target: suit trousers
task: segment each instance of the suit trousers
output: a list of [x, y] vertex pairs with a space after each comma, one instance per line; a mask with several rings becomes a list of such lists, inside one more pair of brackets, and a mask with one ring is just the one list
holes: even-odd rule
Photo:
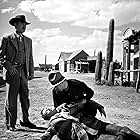
[[6, 92], [6, 102], [5, 106], [6, 120], [6, 125], [8, 126], [12, 126], [16, 125], [17, 115], [17, 98], [19, 94], [19, 96], [23, 117], [23, 122], [27, 122], [28, 120], [28, 116], [29, 116], [28, 112], [29, 108], [29, 97], [28, 82], [27, 77], [26, 79], [24, 71], [23, 69], [18, 72], [20, 73], [12, 77], [9, 76], [7, 72], [6, 87], [7, 91]]

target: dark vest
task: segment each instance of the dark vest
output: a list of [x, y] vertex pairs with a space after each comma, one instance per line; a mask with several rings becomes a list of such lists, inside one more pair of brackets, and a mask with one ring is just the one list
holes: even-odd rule
[[25, 49], [24, 40], [23, 36], [21, 41], [18, 37], [17, 39], [18, 49], [18, 53], [17, 54], [14, 62], [18, 63], [19, 64], [23, 64], [24, 66], [26, 57], [25, 54]]

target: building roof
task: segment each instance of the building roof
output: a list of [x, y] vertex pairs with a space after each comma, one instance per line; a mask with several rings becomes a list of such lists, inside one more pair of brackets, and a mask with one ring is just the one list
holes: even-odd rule
[[87, 60], [96, 60], [97, 58], [97, 56], [88, 56]]
[[41, 68], [45, 68], [52, 67], [52, 64], [39, 64], [40, 69]]
[[59, 62], [60, 58], [63, 58], [63, 62], [64, 61], [71, 56], [72, 52], [61, 52], [59, 57], [58, 60]]
[[134, 45], [139, 43], [139, 41], [140, 31], [138, 31], [132, 30], [132, 34], [129, 36], [123, 39], [125, 40], [123, 41], [128, 40], [131, 44], [135, 44]]
[[78, 51], [74, 51], [67, 59], [67, 60], [71, 60], [72, 59], [76, 56], [81, 52], [83, 51], [83, 52], [87, 54], [87, 56], [89, 56], [85, 51], [81, 50], [76, 50]]
[[61, 57], [62, 59], [62, 61], [71, 60], [72, 59], [76, 56], [83, 51], [87, 56], [89, 56], [85, 51], [81, 50], [76, 50], [78, 51], [68, 52], [61, 52], [59, 57], [58, 60], [59, 62]]

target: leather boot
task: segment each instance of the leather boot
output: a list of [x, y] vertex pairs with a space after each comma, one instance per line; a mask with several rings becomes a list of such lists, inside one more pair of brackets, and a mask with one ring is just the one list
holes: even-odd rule
[[120, 131], [122, 128], [122, 127], [115, 124], [110, 124], [106, 126], [106, 132], [105, 133], [116, 136], [116, 139], [114, 140], [127, 140], [123, 132], [122, 134]]
[[106, 133], [109, 134], [118, 136], [120, 133], [120, 129], [121, 131], [122, 127], [115, 124], [108, 124], [106, 127]]
[[117, 136], [115, 140], [127, 140], [124, 135], [121, 135], [121, 134]]
[[46, 133], [42, 135], [40, 139], [43, 140], [51, 140], [52, 139], [52, 135], [51, 137], [50, 133]]
[[125, 134], [129, 139], [129, 140], [133, 140], [131, 139], [136, 140], [140, 140], [140, 135], [136, 133], [126, 126], [124, 126], [120, 131], [120, 132]]

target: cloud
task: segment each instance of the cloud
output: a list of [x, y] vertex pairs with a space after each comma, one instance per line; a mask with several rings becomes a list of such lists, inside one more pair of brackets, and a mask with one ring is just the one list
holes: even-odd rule
[[9, 13], [14, 11], [16, 9], [12, 7], [9, 7], [5, 9], [1, 9], [1, 13], [5, 14], [3, 13]]
[[[52, 38], [60, 34], [61, 31], [57, 28], [44, 30], [40, 28], [36, 28], [31, 31], [29, 31], [25, 33], [28, 37], [32, 38], [33, 42], [33, 50], [35, 62], [35, 65], [37, 65], [41, 63], [44, 63], [44, 59], [45, 55], [48, 55], [49, 59], [47, 60], [51, 63], [56, 63], [56, 59], [58, 59], [54, 56], [53, 55], [52, 51], [54, 51], [54, 52], [59, 49], [57, 48], [53, 48], [52, 44], [49, 43], [50, 38]], [[54, 40], [52, 41], [55, 43], [58, 43], [54, 41], [56, 40]]]
[[36, 0], [26, 0], [24, 1], [23, 1], [20, 3], [19, 4], [17, 7], [17, 9], [19, 9], [23, 11], [31, 13], [33, 9], [33, 5], [35, 1]]
[[[64, 22], [68, 22], [73, 21], [73, 25], [84, 26], [91, 28], [104, 28], [108, 27], [108, 23], [111, 18], [114, 18], [116, 21], [116, 26], [129, 23], [133, 21], [139, 20], [140, 16], [140, 1], [136, 0], [130, 1], [132, 0], [107, 0], [105, 3], [104, 0], [76, 0], [52, 0], [37, 1], [33, 0], [26, 0], [21, 2], [17, 7], [23, 11], [29, 12], [33, 12], [36, 17], [41, 21], [54, 22], [59, 23]], [[97, 13], [97, 10], [99, 10], [99, 13]]]
[[[49, 29], [44, 30], [39, 28], [38, 28], [36, 29], [31, 30], [33, 31], [26, 32], [26, 35], [32, 38], [33, 42], [33, 48], [35, 63], [36, 66], [41, 63], [44, 63], [45, 57], [46, 54], [47, 56], [47, 63], [49, 63], [56, 64], [60, 54], [60, 52], [64, 51], [65, 52], [71, 52], [77, 50], [85, 50], [90, 56], [94, 55], [94, 49], [96, 49], [96, 52], [101, 51], [102, 51], [104, 57], [105, 56], [106, 58], [106, 51], [108, 35], [108, 32], [103, 32], [99, 30], [95, 30], [91, 33], [93, 34], [88, 35], [85, 37], [71, 37], [64, 35], [61, 34], [61, 30], [59, 28]], [[119, 37], [120, 31], [115, 31], [115, 39], [116, 41], [114, 43], [114, 54], [115, 54], [114, 58], [117, 58], [119, 61], [121, 58], [121, 48], [122, 48], [120, 40], [122, 40], [121, 39], [120, 35]]]
[[[93, 0], [81, 0], [83, 1], [77, 0], [78, 1], [72, 0], [53, 0], [37, 1], [31, 0], [33, 1], [28, 0], [24, 0], [26, 1], [22, 1], [19, 5], [18, 8], [22, 10], [27, 12], [31, 12], [32, 11], [36, 17], [37, 16], [40, 20], [41, 21], [58, 22], [66, 22], [85, 19], [85, 18], [88, 19], [92, 11], [99, 9], [106, 9], [103, 7], [108, 7], [107, 5], [111, 4], [110, 3], [110, 1], [106, 1], [106, 3], [103, 2], [105, 1], [99, 0], [100, 1], [96, 0], [92, 1]], [[94, 16], [94, 12], [93, 14], [92, 18]]]
[[94, 30], [93, 33], [88, 36], [86, 36], [88, 37], [84, 39], [79, 42], [79, 46], [82, 46], [83, 49], [87, 51], [90, 55], [93, 55], [93, 51], [96, 50], [96, 52], [101, 51], [102, 51], [104, 56], [105, 56], [106, 48], [107, 44], [107, 40], [108, 34], [107, 32], [103, 32], [98, 30]]
[[70, 37], [63, 35], [61, 35], [61, 30], [60, 32], [59, 28], [49, 29], [44, 30], [39, 28], [35, 29], [31, 30], [33, 31], [26, 32], [26, 35], [33, 39], [33, 49], [35, 60], [35, 65], [38, 65], [40, 63], [44, 63], [44, 58], [46, 54], [47, 56], [47, 61], [50, 63], [56, 64], [61, 51], [74, 51], [77, 46], [75, 46], [76, 42], [82, 38], [78, 37]]
[[112, 11], [116, 21], [117, 25], [121, 25], [126, 24], [132, 22], [139, 21], [140, 15], [140, 1], [139, 1], [135, 0], [137, 1], [125, 1], [112, 5], [110, 8]]
[[2, 0], [2, 3], [7, 3], [9, 1], [7, 0]]
[[63, 22], [67, 22], [79, 19], [83, 17], [83, 13], [81, 12], [79, 11], [81, 11], [80, 7], [77, 7], [77, 5], [72, 3], [72, 2], [68, 0], [66, 1], [62, 0], [58, 1], [57, 0], [51, 1], [52, 0], [48, 0], [46, 1], [39, 1], [35, 3], [34, 4], [34, 13], [40, 20], [41, 21], [57, 22], [58, 23]]

